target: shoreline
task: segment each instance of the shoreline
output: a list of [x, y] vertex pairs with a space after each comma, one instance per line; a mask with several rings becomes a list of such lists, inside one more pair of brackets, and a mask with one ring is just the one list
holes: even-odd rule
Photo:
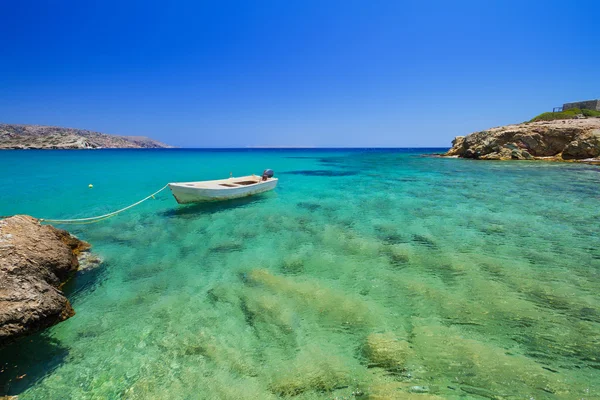
[[[580, 159], [567, 160], [557, 157], [551, 157], [534, 157], [530, 160], [496, 159], [485, 160], [472, 158], [470, 160], [479, 161], [496, 161], [500, 162], [505, 161], [528, 161], [532, 162], [541, 161], [563, 163], [574, 163], [592, 165], [600, 165], [600, 158]], [[423, 155], [424, 156], [439, 158], [462, 159], [470, 159], [456, 155], [450, 155], [435, 153]]]

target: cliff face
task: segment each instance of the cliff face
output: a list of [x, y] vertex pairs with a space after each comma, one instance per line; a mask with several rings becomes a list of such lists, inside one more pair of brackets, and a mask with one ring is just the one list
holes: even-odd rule
[[59, 288], [79, 267], [78, 254], [89, 249], [90, 245], [72, 236], [66, 231], [42, 225], [32, 217], [20, 215], [0, 220], [0, 347], [17, 338], [34, 332], [62, 321], [74, 315], [72, 307]]
[[504, 126], [463, 136], [456, 137], [452, 143], [453, 147], [445, 154], [448, 156], [456, 156], [466, 158], [494, 160], [527, 159], [543, 159], [570, 160], [595, 159], [600, 157], [600, 118], [544, 121]]
[[27, 125], [18, 125], [0, 124], [0, 149], [87, 149], [110, 148], [167, 148], [172, 147], [163, 143], [144, 137], [122, 136], [111, 135], [84, 130], [67, 128], [45, 126]]

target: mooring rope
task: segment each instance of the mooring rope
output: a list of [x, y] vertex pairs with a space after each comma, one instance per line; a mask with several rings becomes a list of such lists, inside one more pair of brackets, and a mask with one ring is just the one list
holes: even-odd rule
[[43, 222], [65, 224], [86, 224], [98, 222], [109, 218], [119, 214], [142, 203], [147, 200], [153, 197], [168, 187], [168, 184], [159, 190], [139, 201], [119, 210], [106, 214], [99, 216], [85, 218], [73, 219], [39, 219]]

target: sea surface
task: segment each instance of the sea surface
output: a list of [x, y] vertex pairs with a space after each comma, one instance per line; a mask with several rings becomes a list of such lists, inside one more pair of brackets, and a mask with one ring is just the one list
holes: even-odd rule
[[73, 318], [0, 351], [0, 394], [18, 395], [20, 399], [434, 399], [599, 399], [600, 391], [600, 167], [552, 162], [492, 162], [426, 157], [439, 149], [355, 150], [174, 150], [0, 151], [0, 215], [23, 213], [42, 218], [74, 218], [100, 215], [129, 205], [173, 181], [193, 181], [245, 175], [272, 168], [280, 183], [274, 192], [224, 203], [178, 206], [168, 190], [117, 217], [95, 224], [62, 226], [90, 243], [104, 262], [97, 268], [79, 272], [64, 288], [77, 313]]

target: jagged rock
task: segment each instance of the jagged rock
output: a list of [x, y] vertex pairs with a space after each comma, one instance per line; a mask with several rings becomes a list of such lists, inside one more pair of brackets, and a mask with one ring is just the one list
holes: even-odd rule
[[591, 132], [590, 134], [582, 136], [577, 140], [568, 143], [562, 153], [562, 157], [565, 159], [581, 159], [594, 158], [600, 156], [600, 129]]
[[486, 131], [476, 132], [469, 135], [456, 137], [452, 142], [453, 146], [445, 155], [488, 160], [527, 160], [552, 157], [558, 160], [571, 160], [595, 158], [600, 156], [600, 118], [545, 121], [504, 126], [490, 129]]
[[456, 136], [452, 142], [452, 147], [447, 153], [448, 156], [456, 156], [460, 155], [465, 151], [464, 147], [465, 141], [465, 136]]
[[59, 288], [77, 269], [79, 265], [77, 255], [89, 249], [89, 244], [74, 237], [67, 232], [48, 225], [41, 225], [39, 221], [29, 216], [20, 215], [0, 220], [0, 346], [20, 337], [58, 323], [74, 315], [74, 310]]

